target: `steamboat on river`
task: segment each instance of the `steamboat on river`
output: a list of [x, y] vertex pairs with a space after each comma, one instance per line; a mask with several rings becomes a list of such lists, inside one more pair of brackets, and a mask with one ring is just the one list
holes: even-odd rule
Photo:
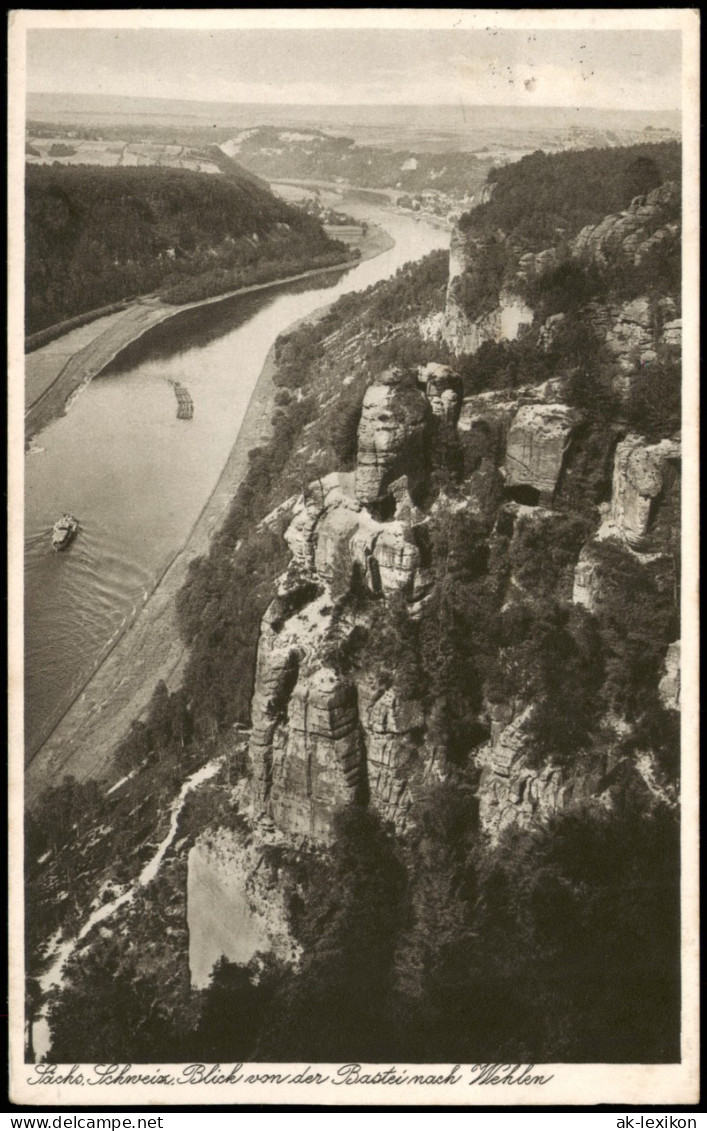
[[[26, 755], [30, 763], [122, 633], [136, 621], [165, 566], [183, 547], [234, 452], [234, 484], [247, 468], [247, 451], [258, 445], [269, 421], [270, 375], [265, 363], [278, 335], [348, 293], [374, 285], [404, 265], [448, 244], [448, 233], [424, 222], [348, 196], [340, 206], [384, 227], [394, 244], [383, 253], [358, 263], [340, 276], [293, 281], [184, 312], [126, 343], [122, 353], [87, 382], [66, 413], [57, 415], [41, 432], [42, 456], [27, 452], [25, 468], [25, 603]], [[46, 553], [53, 526], [67, 508], [66, 499], [71, 501], [71, 517], [81, 515], [76, 537], [82, 553], [72, 553], [74, 536], [61, 537], [60, 571], [55, 553]], [[263, 380], [247, 430], [240, 430], [259, 381]], [[218, 506], [225, 508], [235, 487], [221, 493]], [[38, 761], [37, 779], [50, 771]], [[126, 336], [136, 328], [125, 323]]]
[[55, 551], [65, 550], [69, 546], [76, 536], [78, 532], [79, 526], [78, 520], [69, 513], [65, 513], [54, 525], [52, 535], [52, 546]]

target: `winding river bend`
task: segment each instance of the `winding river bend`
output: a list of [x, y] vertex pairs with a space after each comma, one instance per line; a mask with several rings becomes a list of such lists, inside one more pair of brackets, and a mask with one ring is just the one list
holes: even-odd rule
[[[165, 566], [184, 543], [227, 460], [268, 353], [276, 337], [291, 324], [346, 293], [363, 289], [395, 273], [398, 267], [448, 243], [447, 233], [420, 220], [393, 213], [353, 194], [339, 202], [348, 213], [382, 225], [396, 241], [394, 247], [342, 275], [308, 287], [304, 282], [226, 301], [186, 313], [152, 330], [124, 351], [76, 397], [67, 412], [35, 437], [25, 465], [25, 713], [26, 761], [30, 761], [115, 641], [146, 601]], [[51, 526], [65, 510], [80, 520], [80, 534], [67, 553], [54, 553], [51, 548]]]

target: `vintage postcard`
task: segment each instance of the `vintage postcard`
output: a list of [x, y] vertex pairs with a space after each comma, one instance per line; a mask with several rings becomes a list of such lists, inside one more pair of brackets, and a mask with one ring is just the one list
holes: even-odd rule
[[184, 1104], [680, 1105], [699, 1100], [697, 863], [698, 14], [692, 9], [415, 10], [18, 10], [10, 14], [10, 604], [11, 1102], [35, 1107]]

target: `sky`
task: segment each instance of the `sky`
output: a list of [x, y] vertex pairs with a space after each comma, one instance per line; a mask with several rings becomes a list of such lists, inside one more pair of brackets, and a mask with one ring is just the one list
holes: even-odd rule
[[569, 106], [653, 110], [679, 109], [681, 94], [681, 36], [679, 31], [545, 30], [476, 29], [416, 30], [369, 28], [294, 30], [270, 29], [44, 28], [27, 32], [27, 91], [40, 93], [89, 93], [218, 101], [339, 105], [396, 104]]

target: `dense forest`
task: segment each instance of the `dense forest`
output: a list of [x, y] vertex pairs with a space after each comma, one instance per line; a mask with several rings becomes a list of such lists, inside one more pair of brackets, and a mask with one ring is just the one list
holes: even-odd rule
[[681, 184], [681, 146], [677, 141], [620, 148], [573, 150], [551, 155], [538, 151], [514, 163], [490, 170], [487, 183], [494, 186], [490, 198], [461, 218], [461, 229], [489, 233], [499, 229], [513, 243], [527, 250], [540, 250], [557, 242], [558, 236], [569, 239], [585, 225], [598, 222], [607, 214], [621, 212], [637, 196], [645, 194], [668, 180]]
[[[87, 895], [86, 874], [103, 867], [92, 833], [105, 822], [117, 828], [121, 879], [163, 810], [165, 795], [217, 751], [225, 756], [221, 776], [181, 819], [178, 834], [186, 851], [200, 831], [227, 827], [246, 844], [251, 833], [230, 792], [249, 772], [241, 730], [249, 725], [258, 634], [276, 579], [291, 556], [282, 536], [289, 519], [286, 503], [316, 477], [354, 466], [363, 392], [387, 365], [399, 365], [409, 386], [418, 388], [418, 366], [430, 360], [454, 364], [466, 397], [501, 394], [510, 401], [551, 380], [562, 386], [563, 405], [582, 410], [571, 457], [548, 510], [520, 505], [498, 470], [508, 431], [502, 420], [453, 433], [437, 419], [417, 452], [421, 483], [415, 502], [429, 515], [427, 552], [436, 569], [430, 590], [414, 614], [404, 598], [375, 596], [352, 568], [331, 580], [332, 630], [324, 645], [329, 666], [421, 704], [426, 730], [410, 740], [445, 750], [446, 775], [423, 791], [403, 837], [367, 807], [352, 805], [336, 814], [330, 847], [267, 845], [261, 863], [285, 898], [289, 928], [302, 951], [298, 967], [260, 953], [247, 965], [218, 962], [207, 990], [192, 990], [183, 951], [176, 966], [162, 927], [171, 915], [183, 924], [184, 857], [172, 856], [164, 876], [140, 897], [127, 935], [102, 935], [70, 963], [65, 988], [50, 1004], [53, 1060], [141, 1060], [669, 1062], [680, 1058], [679, 717], [656, 694], [667, 647], [679, 635], [679, 515], [672, 511], [663, 555], [639, 555], [612, 538], [591, 542], [602, 596], [591, 610], [571, 599], [578, 554], [596, 530], [612, 494], [613, 453], [619, 438], [633, 432], [652, 442], [675, 436], [680, 424], [680, 365], [668, 349], [621, 395], [600, 333], [581, 313], [598, 292], [590, 264], [534, 281], [538, 317], [532, 331], [515, 341], [487, 342], [474, 354], [455, 356], [420, 325], [445, 309], [447, 257], [438, 252], [364, 292], [339, 299], [322, 317], [278, 339], [272, 438], [250, 453], [248, 471], [207, 556], [193, 562], [176, 607], [187, 658], [181, 690], [156, 687], [150, 708], [125, 737], [116, 755], [121, 773], [134, 775], [123, 798], [101, 797], [95, 785], [69, 781], [47, 795], [26, 824], [29, 860], [52, 850], [58, 870], [73, 859], [78, 876], [70, 890]], [[538, 223], [555, 227], [563, 209], [569, 232], [655, 187], [645, 152], [633, 150], [527, 158], [524, 174], [499, 169], [497, 191], [471, 216], [533, 241], [517, 199], [536, 178], [535, 194], [548, 193]], [[490, 740], [492, 705], [530, 704], [525, 765], [566, 772], [576, 789], [573, 802], [546, 821], [508, 827], [492, 842], [480, 817], [481, 751]], [[78, 921], [76, 906], [58, 911], [52, 886], [38, 874], [32, 893], [30, 960], [38, 938]], [[676, 292], [675, 262], [669, 255], [644, 279], [618, 281], [611, 297], [650, 285], [658, 295]], [[651, 150], [661, 178], [679, 179], [678, 155], [670, 145]], [[597, 180], [597, 203], [572, 186], [583, 176]], [[550, 340], [540, 333], [545, 318], [566, 315]], [[592, 776], [603, 784], [600, 803], [583, 786]], [[634, 772], [650, 753], [652, 777]], [[133, 833], [128, 820], [135, 804], [140, 815]]]
[[[670, 814], [660, 811], [650, 816], [637, 808], [619, 817], [577, 813], [556, 819], [546, 829], [509, 835], [490, 853], [478, 836], [471, 785], [461, 777], [430, 793], [414, 837], [401, 845], [371, 812], [354, 809], [341, 813], [327, 858], [303, 855], [283, 872], [289, 887], [292, 925], [305, 956], [297, 971], [262, 953], [244, 967], [221, 960], [206, 991], [192, 991], [183, 976], [175, 985], [169, 965], [146, 973], [135, 948], [109, 935], [97, 939], [88, 956], [72, 962], [67, 989], [51, 1008], [53, 1063], [82, 1062], [88, 1048], [96, 1062], [383, 1062], [654, 1062], [679, 1058], [679, 997], [675, 971], [679, 931], [678, 886], [679, 868], [678, 829]], [[140, 943], [155, 950], [170, 908], [155, 897], [141, 904], [135, 928]]]
[[[531, 692], [545, 704], [534, 723], [537, 750], [561, 763], [602, 756], [602, 714], [608, 707], [625, 712], [656, 742], [667, 773], [676, 775], [677, 722], [655, 702], [650, 687], [675, 626], [660, 590], [607, 546], [608, 597], [598, 619], [555, 596], [587, 530], [575, 502], [605, 492], [601, 415], [588, 433], [586, 466], [572, 485], [571, 514], [541, 538], [511, 539], [461, 512], [440, 518], [433, 529], [433, 556], [446, 564], [421, 620], [412, 621], [403, 601], [384, 605], [354, 587], [339, 602], [342, 617], [352, 604], [372, 610], [370, 628], [338, 662], [395, 676], [396, 685], [437, 704], [434, 727], [451, 755], [450, 775], [416, 815], [416, 833], [404, 843], [366, 810], [342, 813], [330, 855], [281, 856], [278, 875], [289, 887], [291, 926], [306, 955], [299, 972], [263, 954], [246, 966], [220, 962], [208, 991], [193, 991], [185, 980], [164, 990], [117, 941], [97, 940], [89, 959], [72, 964], [68, 989], [51, 1009], [54, 1059], [76, 1059], [87, 1046], [103, 1059], [421, 1060], [660, 1061], [676, 1056], [679, 1025], [677, 986], [679, 837], [675, 814], [637, 794], [616, 814], [575, 811], [534, 832], [510, 831], [490, 853], [478, 824], [477, 774], [468, 755], [487, 735], [478, 718], [482, 686], [499, 697]], [[251, 455], [250, 469], [208, 557], [195, 563], [179, 601], [180, 624], [190, 651], [182, 691], [157, 688], [149, 716], [135, 725], [118, 752], [122, 770], [162, 780], [197, 766], [234, 723], [248, 724], [259, 622], [272, 597], [272, 581], [287, 563], [281, 528], [257, 523], [301, 481], [303, 468], [292, 456], [305, 436], [320, 456], [306, 474], [323, 474], [350, 456], [362, 393], [378, 349], [388, 358], [425, 355], [414, 331], [376, 344], [382, 317], [404, 319], [416, 302], [434, 310], [444, 291], [444, 259], [436, 255], [360, 298], [347, 296], [316, 326], [303, 328], [281, 343], [273, 440]], [[343, 402], [319, 417], [311, 381], [327, 369], [327, 341], [341, 326], [374, 338], [359, 358]], [[533, 359], [497, 345], [464, 363], [465, 380], [476, 390], [494, 387], [495, 373]], [[449, 490], [484, 457], [472, 442], [434, 469], [431, 491]], [[535, 598], [504, 610], [505, 580], [511, 570]], [[30, 825], [33, 857], [47, 849], [41, 819]], [[115, 819], [115, 807], [93, 796], [95, 823]], [[67, 796], [85, 813], [87, 788], [66, 783]], [[159, 930], [155, 903], [144, 923], [146, 941]], [[646, 939], [646, 919], [657, 924]]]
[[95, 166], [29, 166], [26, 173], [26, 332], [32, 333], [54, 323], [123, 298], [160, 290], [167, 301], [183, 302], [345, 260], [352, 254], [342, 243], [328, 239], [317, 220], [277, 199], [251, 173], [238, 173], [236, 163], [221, 155], [226, 175], [205, 176], [190, 171], [152, 167], [103, 169]]
[[[681, 148], [676, 141], [616, 149], [573, 151], [550, 156], [538, 151], [515, 163], [489, 172], [488, 199], [461, 217], [458, 228], [471, 241], [473, 266], [456, 280], [457, 299], [470, 318], [478, 318], [494, 309], [503, 286], [525, 299], [541, 323], [556, 313], [565, 316], [564, 335], [568, 334], [571, 322], [577, 347], [582, 336], [592, 356], [597, 350], [587, 309], [591, 303], [624, 302], [644, 295], [656, 312], [661, 298], [670, 296], [679, 312], [681, 284], [681, 236], [679, 228], [679, 187], [681, 183]], [[653, 225], [666, 229], [638, 264], [617, 238], [604, 246], [601, 260], [574, 255], [572, 241], [584, 227], [598, 224], [608, 215], [620, 218], [634, 201], [644, 201], [649, 193], [669, 181], [676, 187], [671, 200], [662, 204]], [[552, 261], [524, 269], [522, 256], [547, 255], [550, 248]]]

